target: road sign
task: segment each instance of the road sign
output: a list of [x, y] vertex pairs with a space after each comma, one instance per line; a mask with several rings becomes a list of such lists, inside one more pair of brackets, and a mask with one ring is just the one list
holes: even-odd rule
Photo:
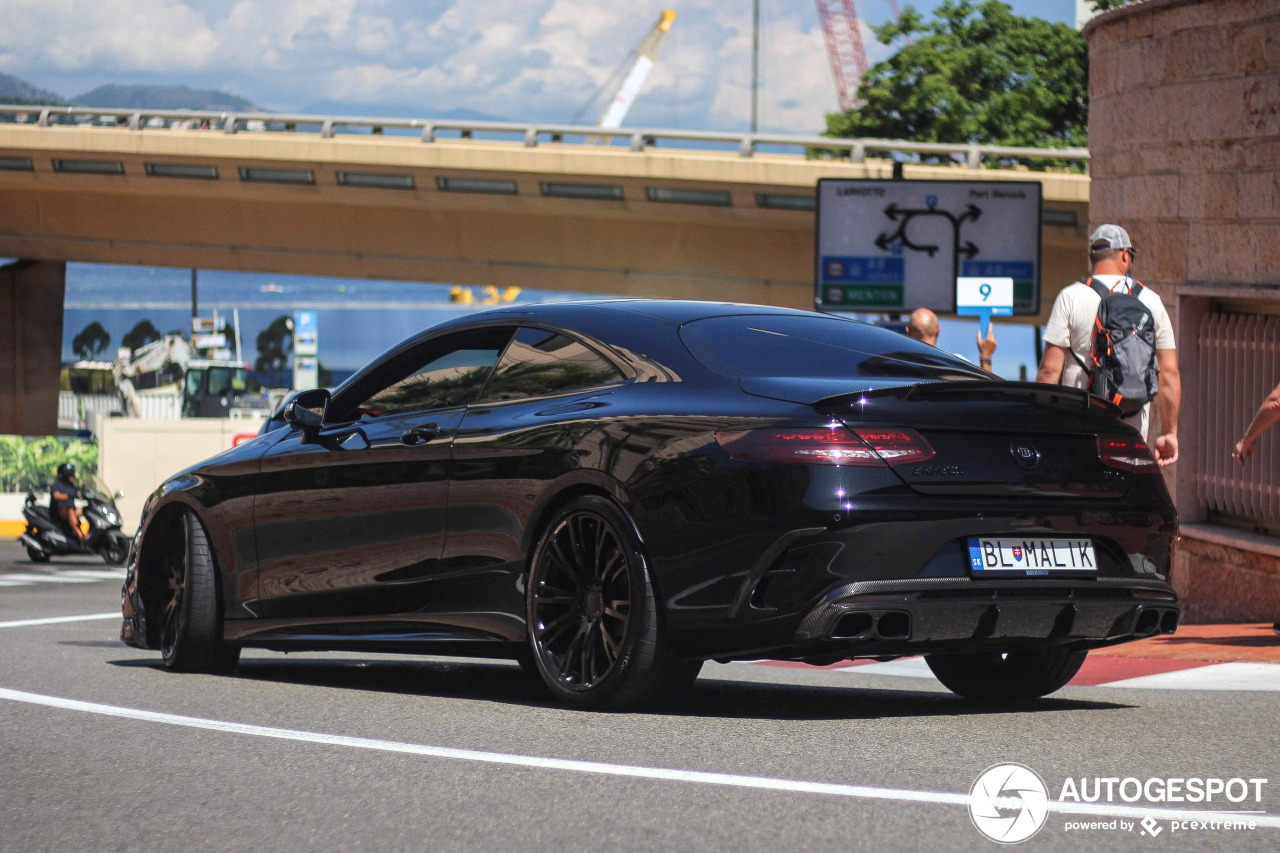
[[1013, 314], [1038, 314], [1039, 308], [1041, 183], [1037, 182], [820, 179], [817, 190], [817, 232], [815, 270], [815, 305], [820, 311], [907, 312], [923, 306], [941, 313], [955, 313], [956, 279], [963, 277], [1010, 278], [1013, 282]]
[[293, 343], [293, 367], [294, 371], [293, 386], [294, 390], [310, 390], [319, 386], [318, 375], [318, 334], [317, 315], [315, 311], [298, 311], [294, 313]]

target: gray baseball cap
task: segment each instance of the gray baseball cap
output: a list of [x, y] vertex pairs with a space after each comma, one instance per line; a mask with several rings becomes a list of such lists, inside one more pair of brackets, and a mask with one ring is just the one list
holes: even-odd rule
[[1136, 253], [1129, 236], [1125, 229], [1117, 225], [1111, 224], [1103, 224], [1094, 231], [1090, 238], [1090, 249], [1130, 249]]

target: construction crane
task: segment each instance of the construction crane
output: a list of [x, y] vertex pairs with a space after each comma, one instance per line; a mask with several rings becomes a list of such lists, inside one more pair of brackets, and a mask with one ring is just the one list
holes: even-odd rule
[[827, 51], [841, 111], [846, 113], [856, 105], [855, 97], [860, 80], [868, 68], [856, 11], [853, 0], [816, 0], [820, 22], [825, 36]]
[[[675, 10], [664, 10], [653, 28], [628, 59], [626, 63], [613, 74], [588, 102], [587, 107], [614, 81], [621, 79], [614, 87], [603, 111], [596, 122], [597, 127], [612, 129], [620, 127], [655, 65], [676, 16]], [[578, 116], [585, 110], [585, 105]]]
[[[853, 0], [817, 0], [819, 18], [825, 37], [828, 55], [836, 88], [841, 111], [846, 112], [856, 106], [856, 93], [862, 77], [869, 68], [862, 41], [860, 27]], [[895, 20], [901, 20], [901, 12], [896, 0], [889, 0], [889, 5]], [[903, 36], [907, 44], [912, 44], [911, 35], [907, 34]]]

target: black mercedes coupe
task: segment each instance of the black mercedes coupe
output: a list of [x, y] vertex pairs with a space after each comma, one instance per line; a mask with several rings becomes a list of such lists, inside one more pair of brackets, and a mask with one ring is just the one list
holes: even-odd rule
[[605, 300], [508, 307], [441, 324], [394, 347], [333, 391], [305, 391], [288, 403], [284, 426], [181, 472], [148, 497], [127, 564], [122, 640], [162, 652], [164, 666], [179, 671], [228, 671], [244, 648], [431, 653], [515, 658], [569, 706], [623, 708], [689, 687], [705, 660], [786, 659], [816, 663], [922, 655], [944, 686], [974, 700], [1017, 703], [1066, 685], [1091, 649], [1175, 630], [1181, 609], [1167, 576], [1177, 514], [1149, 448], [1112, 405], [1076, 389], [1000, 380], [941, 350], [861, 322], [803, 311], [686, 301]]

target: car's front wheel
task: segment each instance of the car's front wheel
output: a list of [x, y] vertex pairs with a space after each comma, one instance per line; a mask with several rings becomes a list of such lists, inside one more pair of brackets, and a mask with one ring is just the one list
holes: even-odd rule
[[240, 649], [222, 644], [221, 621], [218, 605], [216, 565], [206, 531], [196, 516], [188, 510], [184, 510], [173, 528], [161, 572], [161, 650], [165, 667], [178, 672], [229, 671], [236, 667]]
[[1088, 651], [1059, 647], [1047, 650], [972, 653], [925, 656], [926, 663], [941, 683], [953, 692], [970, 699], [988, 702], [1014, 702], [1031, 700], [1047, 695], [1066, 685], [1079, 670]]
[[672, 654], [662, 634], [657, 604], [647, 562], [629, 519], [617, 505], [603, 497], [585, 496], [567, 502], [550, 520], [533, 553], [527, 596], [530, 654], [544, 683], [561, 702], [577, 707], [627, 708], [692, 683], [702, 663], [681, 660]]

